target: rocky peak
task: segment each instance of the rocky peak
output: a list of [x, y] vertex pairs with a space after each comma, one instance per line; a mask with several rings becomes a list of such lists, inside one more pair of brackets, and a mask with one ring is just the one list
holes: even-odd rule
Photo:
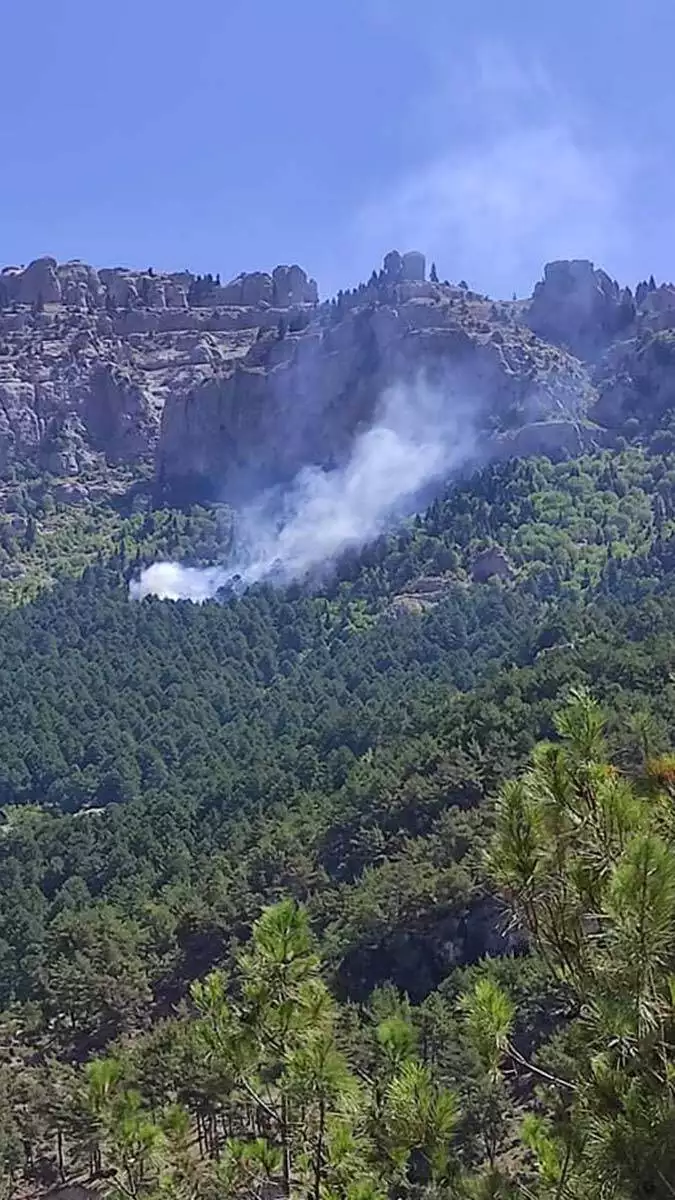
[[[455, 388], [474, 402], [483, 453], [495, 457], [532, 453], [573, 454], [597, 436], [586, 423], [588, 412], [607, 426], [619, 427], [639, 387], [644, 389], [670, 353], [670, 341], [648, 346], [675, 326], [675, 287], [648, 282], [634, 296], [587, 260], [549, 263], [530, 303], [495, 302], [465, 287], [427, 279], [425, 256], [418, 251], [390, 251], [368, 282], [320, 304], [317, 285], [297, 263], [241, 274], [223, 283], [219, 276], [114, 267], [97, 269], [78, 260], [60, 264], [49, 257], [0, 271], [0, 473], [26, 461], [71, 483], [107, 463], [154, 465], [159, 483], [187, 494], [203, 488], [236, 498], [244, 484], [289, 476], [305, 464], [335, 462], [348, 453], [355, 432], [372, 418], [379, 398], [390, 384], [426, 379], [451, 397]], [[666, 402], [666, 375], [653, 403]]]
[[[0, 272], [0, 471], [28, 459], [54, 474], [71, 476], [85, 469], [99, 455], [112, 462], [135, 462], [152, 456], [159, 432], [161, 412], [170, 392], [182, 396], [233, 364], [250, 349], [263, 331], [306, 326], [318, 303], [317, 285], [298, 264], [277, 266], [272, 273], [249, 271], [222, 285], [219, 276], [114, 267], [97, 269], [79, 260], [59, 264], [53, 257], [42, 257], [25, 266], [9, 267]], [[268, 359], [284, 345], [275, 338]]]
[[61, 284], [57, 272], [57, 261], [50, 257], [43, 257], [33, 261], [25, 268], [7, 268], [0, 275], [3, 299], [7, 302], [15, 302], [31, 305], [39, 301], [45, 303], [60, 303], [62, 298]]
[[631, 324], [635, 316], [635, 306], [629, 289], [621, 290], [616, 282], [589, 260], [564, 260], [546, 263], [543, 280], [536, 284], [527, 312], [527, 322], [532, 330], [543, 338], [567, 347], [581, 357], [592, 357], [620, 331]]
[[106, 308], [109, 312], [118, 309], [142, 308], [158, 310], [187, 308], [252, 307], [265, 304], [280, 308], [318, 304], [318, 289], [315, 281], [297, 264], [276, 266], [271, 274], [264, 272], [243, 273], [221, 286], [220, 276], [198, 276], [188, 272], [156, 272], [152, 268], [142, 271], [121, 267], [97, 269], [79, 260], [59, 264], [53, 257], [42, 257], [23, 267], [6, 267], [0, 273], [0, 309], [12, 306], [62, 306], [66, 308], [91, 309]]
[[[513, 322], [509, 305], [500, 306], [463, 289], [403, 280], [403, 258], [387, 257], [383, 274], [335, 303], [319, 307], [304, 327], [281, 326], [255, 338], [249, 349], [189, 394], [170, 393], [163, 410], [156, 457], [159, 482], [186, 493], [197, 483], [237, 499], [259, 487], [291, 476], [305, 464], [337, 462], [347, 454], [355, 432], [373, 419], [378, 400], [390, 385], [402, 384], [414, 389], [422, 377], [451, 398], [454, 391], [471, 396], [488, 450], [491, 435], [529, 421], [582, 414], [593, 392], [582, 364]], [[558, 443], [567, 451], [567, 430], [560, 419], [547, 445], [553, 454]], [[498, 445], [495, 452], [504, 453], [508, 447]], [[387, 273], [401, 282], [388, 282]]]
[[296, 264], [289, 266], [281, 265], [276, 267], [273, 272], [274, 304], [281, 308], [305, 304], [313, 305], [318, 303], [318, 290], [316, 282], [312, 279], [308, 279], [305, 271]]
[[425, 255], [415, 250], [408, 251], [401, 255], [398, 250], [392, 250], [385, 255], [383, 263], [384, 278], [387, 283], [414, 282], [424, 282], [426, 278], [426, 262]]
[[636, 299], [641, 326], [655, 331], [675, 328], [675, 286], [669, 283], [651, 287], [646, 284], [638, 285], [636, 292]]

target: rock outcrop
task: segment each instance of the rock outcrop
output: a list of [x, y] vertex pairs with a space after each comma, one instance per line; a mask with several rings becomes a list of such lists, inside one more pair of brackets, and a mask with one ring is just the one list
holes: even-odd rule
[[44, 257], [33, 261], [26, 268], [7, 268], [0, 276], [4, 296], [6, 301], [29, 305], [61, 302], [62, 292], [61, 283], [57, 273], [57, 262], [54, 258]]
[[636, 423], [644, 432], [661, 424], [665, 414], [675, 406], [675, 331], [667, 327], [653, 334], [644, 329], [639, 337], [613, 347], [596, 373], [598, 399], [591, 409], [591, 418], [610, 430], [631, 431], [631, 423]]
[[313, 305], [318, 304], [318, 290], [316, 282], [312, 279], [308, 279], [306, 273], [297, 265], [276, 267], [273, 273], [273, 302], [278, 307], [285, 307], [308, 304]]
[[396, 250], [392, 250], [385, 256], [383, 264], [383, 273], [387, 283], [411, 282], [416, 283], [425, 281], [426, 275], [426, 260], [424, 254], [418, 251], [408, 251], [402, 255]]
[[387, 301], [348, 308], [333, 305], [305, 329], [258, 336], [244, 353], [188, 393], [170, 395], [163, 409], [157, 456], [158, 479], [165, 486], [172, 482], [189, 492], [198, 480], [235, 497], [291, 475], [306, 463], [324, 464], [339, 461], [348, 451], [355, 432], [371, 422], [382, 396], [394, 385], [406, 388], [413, 407], [416, 390], [434, 389], [441, 402], [474, 410], [463, 418], [486, 431], [520, 425], [528, 417], [583, 413], [594, 395], [583, 366], [562, 351], [544, 345], [528, 331], [492, 315], [490, 302], [481, 300], [463, 310], [441, 291], [432, 299], [423, 292], [394, 306]]
[[276, 267], [271, 274], [256, 272], [242, 275], [222, 287], [219, 280], [183, 272], [134, 271], [122, 267], [97, 269], [78, 260], [59, 264], [52, 258], [39, 258], [25, 267], [10, 267], [0, 272], [0, 474], [17, 462], [30, 461], [52, 474], [70, 476], [86, 470], [97, 456], [114, 463], [152, 459], [156, 447], [162, 410], [169, 395], [186, 396], [236, 363], [252, 346], [260, 329], [305, 325], [318, 305], [317, 286], [298, 265]]
[[[527, 422], [517, 429], [497, 436], [491, 440], [489, 447], [489, 458], [496, 460], [542, 455], [555, 460], [568, 459], [600, 448], [612, 441], [608, 431], [597, 424], [571, 419], [555, 419]], [[592, 406], [592, 412], [597, 413], [597, 403]]]
[[527, 322], [534, 332], [544, 339], [566, 347], [582, 357], [591, 357], [610, 342], [618, 333], [631, 325], [635, 317], [635, 305], [629, 289], [623, 289], [604, 272], [587, 260], [549, 262], [544, 269], [544, 280], [537, 284], [527, 312]]
[[675, 328], [675, 288], [650, 281], [639, 284], [634, 295], [588, 261], [550, 263], [530, 302], [495, 302], [465, 287], [427, 278], [424, 254], [392, 250], [366, 283], [320, 303], [316, 283], [296, 264], [241, 274], [223, 284], [219, 275], [93, 267], [78, 260], [60, 264], [47, 256], [0, 272], [0, 476], [26, 461], [71, 483], [104, 463], [153, 464], [159, 486], [188, 493], [208, 491], [231, 497], [269, 480], [285, 478], [306, 463], [334, 463], [347, 454], [355, 434], [367, 425], [389, 386], [430, 387], [451, 407], [460, 397], [477, 435], [477, 456], [498, 457], [535, 453], [570, 455], [603, 442], [629, 422], [641, 396], [660, 412], [672, 402], [672, 332]]

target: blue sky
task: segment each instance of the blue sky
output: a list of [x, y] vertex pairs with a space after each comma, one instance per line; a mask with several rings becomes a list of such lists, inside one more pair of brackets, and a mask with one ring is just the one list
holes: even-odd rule
[[466, 280], [494, 295], [527, 294], [547, 258], [591, 256], [624, 282], [653, 272], [659, 278], [675, 278], [675, 73], [672, 68], [675, 21], [674, 0], [471, 0], [135, 0], [105, 4], [84, 0], [4, 0], [2, 20], [2, 101], [0, 121], [0, 261], [22, 263], [42, 253], [111, 265], [220, 271], [223, 276], [297, 260], [317, 278], [323, 295], [366, 277], [389, 247], [420, 248], [437, 261], [440, 277]]

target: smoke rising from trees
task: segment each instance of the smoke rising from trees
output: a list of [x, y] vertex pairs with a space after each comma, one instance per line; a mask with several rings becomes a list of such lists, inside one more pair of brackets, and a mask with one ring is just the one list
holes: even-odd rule
[[238, 517], [235, 554], [224, 563], [203, 568], [185, 566], [175, 562], [159, 562], [148, 566], [130, 586], [130, 595], [138, 600], [151, 593], [163, 598], [205, 601], [227, 585], [246, 586], [267, 580], [283, 585], [333, 564], [346, 550], [359, 548], [385, 530], [414, 505], [415, 498], [430, 484], [459, 470], [476, 456], [475, 407], [451, 383], [442, 386], [419, 379], [414, 385], [398, 384], [385, 393], [373, 424], [355, 438], [347, 463], [329, 470], [313, 465], [302, 469], [287, 488], [264, 491]]

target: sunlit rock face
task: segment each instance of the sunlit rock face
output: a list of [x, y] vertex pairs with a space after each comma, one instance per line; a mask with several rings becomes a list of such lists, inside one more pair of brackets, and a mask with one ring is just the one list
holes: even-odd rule
[[663, 374], [667, 348], [644, 349], [650, 338], [668, 339], [675, 324], [675, 287], [644, 280], [632, 294], [587, 260], [548, 263], [529, 301], [494, 301], [465, 287], [428, 278], [425, 256], [418, 250], [390, 251], [368, 280], [321, 303], [316, 282], [296, 263], [221, 279], [220, 275], [92, 266], [78, 260], [62, 263], [48, 257], [0, 271], [0, 474], [25, 461], [57, 475], [73, 477], [96, 463], [147, 464], [160, 487], [189, 495], [216, 494], [230, 499], [265, 482], [287, 478], [304, 465], [339, 462], [376, 411], [384, 390], [398, 382], [428, 381], [454, 403], [458, 393], [475, 407], [475, 422], [486, 456], [531, 453], [569, 454], [590, 443], [586, 418], [615, 429], [630, 410], [636, 388], [649, 395], [651, 374]]

